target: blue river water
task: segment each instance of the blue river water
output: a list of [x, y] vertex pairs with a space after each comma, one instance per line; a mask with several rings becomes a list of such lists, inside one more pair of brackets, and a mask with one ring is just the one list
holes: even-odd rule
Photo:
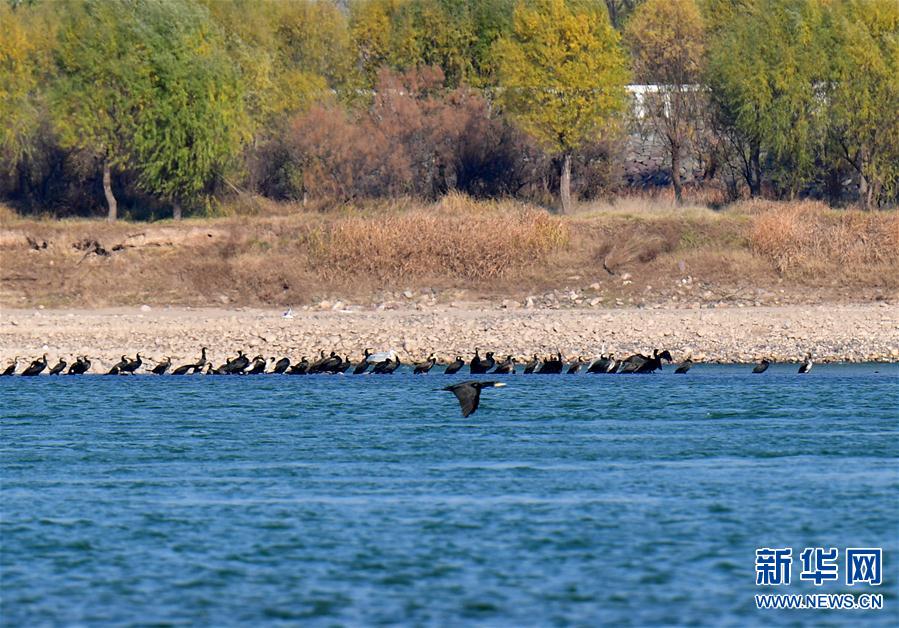
[[[511, 376], [505, 388], [484, 390], [479, 411], [463, 420], [454, 396], [438, 389], [465, 376], [330, 376], [2, 378], [0, 384], [0, 621], [5, 626], [74, 625], [369, 625], [374, 624], [527, 626], [538, 625], [799, 625], [896, 626], [899, 615], [899, 365], [819, 365], [807, 376], [796, 375], [794, 366], [776, 365], [759, 377], [745, 366], [698, 366], [687, 375], [615, 376]], [[882, 610], [758, 610], [754, 594], [819, 593], [883, 593]], [[845, 585], [844, 548], [883, 548], [883, 585]], [[800, 579], [799, 555], [804, 547], [839, 547], [839, 580], [817, 587]], [[793, 549], [792, 585], [756, 587], [755, 549], [764, 547]]]

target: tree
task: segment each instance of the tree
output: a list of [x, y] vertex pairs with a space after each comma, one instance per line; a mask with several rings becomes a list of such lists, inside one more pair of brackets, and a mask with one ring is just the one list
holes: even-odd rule
[[16, 8], [4, 2], [0, 2], [0, 117], [4, 122], [0, 129], [0, 158], [6, 170], [11, 173], [27, 158], [32, 149], [33, 139], [41, 122], [44, 91], [42, 87], [49, 72], [53, 25], [44, 13], [23, 8]]
[[826, 84], [830, 135], [840, 157], [855, 170], [859, 183], [859, 204], [866, 209], [876, 205], [881, 196], [899, 186], [899, 69], [899, 4], [892, 0], [868, 0], [862, 3], [856, 0], [832, 6], [833, 52], [828, 57], [832, 64], [832, 75]]
[[653, 84], [655, 91], [645, 94], [643, 105], [656, 133], [666, 141], [670, 161], [672, 182], [677, 202], [682, 200], [681, 165], [682, 154], [699, 130], [697, 126], [701, 119], [704, 95], [700, 85], [704, 60], [704, 28], [701, 14], [694, 0], [649, 0], [637, 8], [627, 25], [626, 38], [632, 53], [632, 63], [637, 82]]
[[626, 104], [625, 86], [628, 78], [625, 58], [619, 45], [619, 37], [608, 21], [604, 6], [588, 2], [567, 3], [563, 0], [538, 0], [532, 3], [521, 1], [515, 9], [512, 33], [496, 44], [501, 91], [499, 95], [502, 106], [522, 128], [560, 158], [560, 197], [563, 214], [571, 210], [570, 186], [572, 154], [585, 143], [602, 135], [614, 125]]
[[135, 170], [141, 189], [173, 203], [175, 218], [180, 218], [182, 202], [194, 202], [227, 160], [238, 151], [243, 134], [249, 125], [245, 115], [239, 74], [225, 53], [220, 32], [203, 8], [187, 0], [72, 0], [66, 4], [66, 21], [61, 31], [57, 53], [60, 77], [53, 89], [55, 125], [65, 146], [95, 156], [101, 163], [104, 193], [108, 204], [108, 221], [117, 219], [117, 202], [112, 185], [112, 176], [115, 169]]
[[60, 33], [56, 52], [59, 77], [54, 86], [52, 96], [55, 127], [64, 147], [83, 152], [99, 160], [102, 170], [103, 188], [108, 208], [107, 220], [114, 221], [117, 217], [117, 201], [112, 186], [112, 170], [128, 165], [131, 155], [132, 142], [140, 112], [152, 102], [153, 85], [149, 70], [144, 60], [146, 47], [137, 35], [140, 31], [136, 5], [123, 0], [113, 0], [97, 2], [71, 0], [63, 8], [66, 17]]
[[221, 32], [203, 8], [187, 1], [143, 0], [140, 7], [142, 26], [140, 43], [145, 48], [144, 61], [152, 83], [152, 100], [137, 113], [132, 146], [134, 164], [138, 172], [138, 184], [148, 192], [172, 203], [174, 218], [180, 220], [183, 203], [194, 204], [215, 178], [221, 175], [229, 160], [238, 153], [250, 126], [246, 113], [240, 74], [225, 51]]
[[760, 195], [763, 153], [767, 155], [772, 181], [780, 194], [795, 197], [802, 185], [813, 176], [824, 133], [824, 110], [821, 89], [827, 72], [826, 55], [820, 36], [822, 30], [823, 0], [752, 0], [743, 12], [734, 11], [727, 22], [718, 24], [709, 52], [707, 77], [718, 121], [733, 139], [732, 144], [741, 150], [748, 184], [753, 196]]

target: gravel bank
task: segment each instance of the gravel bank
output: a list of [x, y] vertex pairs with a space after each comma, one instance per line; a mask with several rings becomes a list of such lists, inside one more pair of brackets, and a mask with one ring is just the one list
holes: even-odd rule
[[766, 356], [778, 361], [796, 361], [810, 350], [817, 361], [899, 361], [899, 308], [892, 304], [697, 309], [524, 310], [467, 304], [426, 309], [297, 311], [292, 318], [283, 318], [280, 311], [247, 309], [125, 308], [102, 310], [3, 310], [0, 314], [0, 359], [5, 366], [15, 355], [30, 359], [46, 352], [52, 365], [60, 355], [70, 362], [75, 354], [88, 354], [94, 361], [94, 372], [117, 362], [122, 354], [142, 353], [153, 361], [169, 354], [176, 364], [195, 360], [202, 345], [210, 348], [210, 359], [217, 364], [241, 348], [251, 355], [302, 357], [316, 355], [321, 348], [357, 357], [364, 347], [397, 349], [404, 360], [423, 360], [432, 349], [442, 361], [458, 354], [468, 357], [475, 347], [521, 357], [560, 351], [568, 357], [591, 356], [612, 350], [617, 355], [668, 347], [677, 360], [689, 352], [697, 362], [750, 362]]

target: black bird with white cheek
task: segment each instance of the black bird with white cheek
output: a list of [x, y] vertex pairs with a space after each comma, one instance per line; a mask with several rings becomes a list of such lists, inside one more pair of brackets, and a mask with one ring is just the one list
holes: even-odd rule
[[458, 400], [463, 417], [467, 417], [475, 412], [479, 406], [481, 390], [485, 388], [498, 387], [504, 387], [506, 384], [494, 381], [472, 381], [463, 382], [443, 388], [442, 390], [452, 392]]

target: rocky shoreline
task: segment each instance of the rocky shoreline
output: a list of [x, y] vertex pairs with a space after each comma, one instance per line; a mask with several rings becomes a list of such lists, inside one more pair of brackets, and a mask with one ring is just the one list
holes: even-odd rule
[[94, 361], [93, 371], [100, 371], [118, 361], [123, 353], [132, 356], [139, 351], [152, 362], [170, 355], [176, 364], [195, 360], [202, 345], [210, 348], [210, 359], [218, 364], [241, 348], [251, 356], [316, 356], [321, 348], [357, 359], [363, 348], [396, 349], [404, 361], [424, 360], [432, 350], [441, 361], [450, 361], [455, 355], [470, 356], [474, 348], [522, 357], [561, 351], [566, 358], [591, 357], [611, 351], [620, 356], [657, 347], [670, 349], [676, 360], [690, 354], [696, 362], [748, 363], [765, 357], [778, 361], [797, 361], [809, 351], [818, 362], [899, 362], [899, 307], [884, 302], [872, 304], [698, 309], [509, 309], [497, 304], [461, 304], [418, 309], [355, 309], [301, 310], [286, 319], [280, 310], [161, 308], [142, 307], [99, 310], [33, 310], [3, 309], [0, 313], [0, 360], [5, 366], [15, 355], [29, 360], [46, 352], [52, 365], [60, 356], [71, 362], [75, 355], [88, 354]]

